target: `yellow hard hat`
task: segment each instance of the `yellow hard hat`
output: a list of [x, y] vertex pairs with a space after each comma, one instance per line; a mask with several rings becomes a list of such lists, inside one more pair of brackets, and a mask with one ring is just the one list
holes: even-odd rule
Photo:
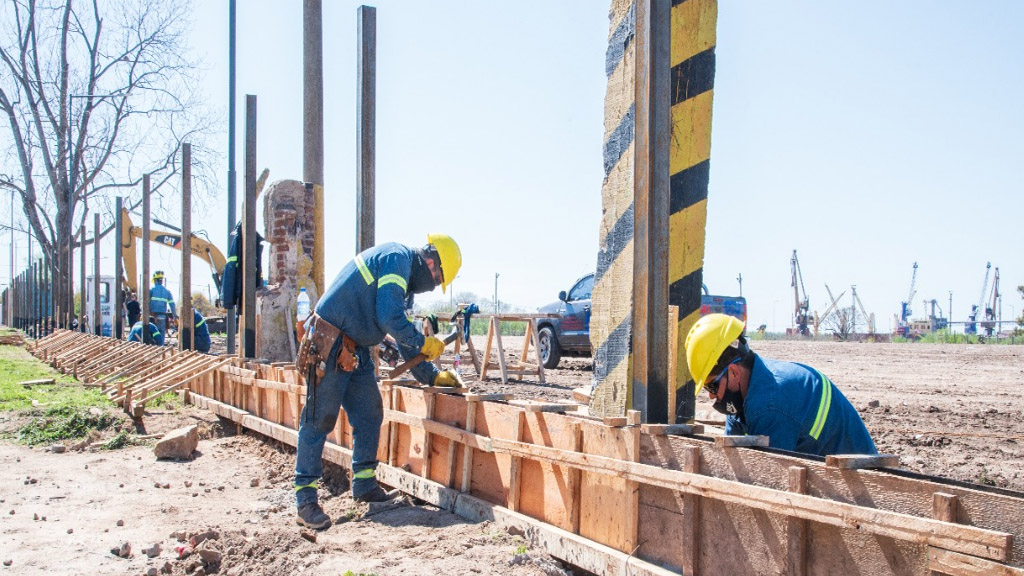
[[443, 279], [441, 284], [442, 292], [446, 293], [446, 288], [455, 278], [461, 266], [462, 261], [461, 252], [457, 244], [450, 236], [443, 234], [428, 234], [427, 239], [428, 243], [434, 246], [439, 256]]
[[695, 395], [699, 395], [705, 381], [725, 350], [737, 340], [744, 330], [744, 323], [735, 317], [723, 314], [716, 313], [701, 317], [692, 327], [687, 335], [685, 342], [686, 358], [690, 372], [695, 382]]
[[152, 279], [153, 281], [160, 280], [164, 279], [164, 273], [161, 271], [157, 271], [153, 273]]

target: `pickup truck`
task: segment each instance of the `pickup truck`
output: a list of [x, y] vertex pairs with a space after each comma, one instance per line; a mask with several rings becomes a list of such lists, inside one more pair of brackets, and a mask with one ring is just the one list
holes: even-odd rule
[[[560, 291], [557, 301], [538, 308], [538, 313], [557, 314], [557, 317], [538, 318], [538, 336], [540, 357], [545, 368], [555, 368], [563, 355], [589, 356], [591, 352], [589, 333], [589, 327], [591, 316], [591, 299], [594, 282], [594, 274], [590, 273], [578, 279], [568, 291]], [[747, 318], [747, 306], [744, 297], [721, 296], [708, 294], [707, 288], [703, 287], [700, 311], [702, 315], [713, 313], [722, 313], [734, 316], [745, 322]]]

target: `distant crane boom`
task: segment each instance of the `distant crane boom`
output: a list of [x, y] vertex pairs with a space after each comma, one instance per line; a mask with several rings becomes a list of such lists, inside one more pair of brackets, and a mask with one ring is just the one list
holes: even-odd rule
[[797, 256], [797, 252], [794, 248], [791, 260], [791, 285], [794, 290], [795, 305], [794, 312], [794, 320], [800, 335], [808, 336], [810, 333], [808, 325], [811, 321], [809, 310], [809, 299], [807, 296], [802, 277], [802, 274]]

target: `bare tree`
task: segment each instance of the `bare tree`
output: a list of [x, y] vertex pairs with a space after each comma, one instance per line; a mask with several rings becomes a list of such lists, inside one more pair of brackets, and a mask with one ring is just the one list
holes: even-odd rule
[[[105, 208], [108, 223], [114, 219], [108, 201], [115, 194], [126, 195], [130, 208], [141, 202], [139, 184], [144, 173], [150, 174], [156, 196], [177, 171], [179, 143], [191, 141], [194, 149], [202, 149], [203, 138], [212, 125], [195, 90], [197, 64], [188, 59], [186, 36], [190, 7], [188, 1], [130, 0], [7, 0], [0, 8], [0, 126], [6, 124], [11, 137], [0, 153], [0, 188], [10, 190], [20, 197], [28, 227], [60, 275], [66, 279], [69, 257], [66, 240], [75, 237], [89, 209]], [[210, 179], [211, 173], [200, 166], [194, 172], [201, 178]]]
[[827, 330], [832, 332], [834, 337], [841, 341], [847, 341], [854, 333], [854, 322], [855, 324], [854, 309], [847, 307], [837, 307], [832, 310], [823, 318], [819, 320], [820, 326]]

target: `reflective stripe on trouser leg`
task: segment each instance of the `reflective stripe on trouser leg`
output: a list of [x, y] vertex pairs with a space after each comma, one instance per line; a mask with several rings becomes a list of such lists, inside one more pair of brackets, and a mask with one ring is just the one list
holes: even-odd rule
[[367, 468], [354, 473], [353, 476], [354, 479], [370, 479], [375, 478], [375, 468]]
[[[335, 369], [335, 355], [329, 356], [327, 372], [316, 386], [316, 393], [303, 408], [301, 416], [296, 451], [294, 486], [306, 486], [320, 478], [323, 472], [322, 456], [324, 444], [327, 436], [333, 429], [337, 420], [343, 396], [351, 375]], [[297, 504], [316, 500], [316, 490], [297, 490], [296, 495]]]

